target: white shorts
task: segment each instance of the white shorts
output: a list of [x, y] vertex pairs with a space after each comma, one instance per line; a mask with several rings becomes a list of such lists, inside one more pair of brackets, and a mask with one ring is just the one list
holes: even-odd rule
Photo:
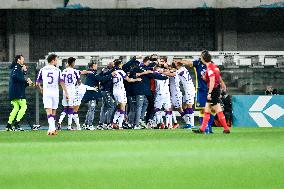
[[166, 94], [156, 94], [154, 106], [155, 108], [162, 109], [163, 106], [165, 110], [167, 110], [171, 108], [171, 101], [170, 94], [168, 93]]
[[65, 107], [70, 106], [68, 107], [74, 106], [74, 96], [72, 95], [69, 96], [69, 100], [67, 101], [65, 96], [63, 94], [62, 105]]
[[58, 108], [59, 100], [59, 96], [47, 96], [43, 95], [43, 100], [44, 108], [47, 109], [54, 109], [54, 110]]
[[194, 104], [195, 93], [195, 89], [194, 91], [192, 90], [188, 90], [186, 91], [185, 92], [185, 93], [183, 97], [183, 103], [188, 104]]
[[65, 107], [70, 106], [68, 107], [74, 106], [74, 100], [75, 94], [75, 90], [67, 90], [69, 96], [69, 100], [67, 102], [67, 100], [64, 93], [63, 92], [62, 105]]
[[126, 92], [124, 91], [119, 91], [115, 92], [114, 90], [113, 94], [114, 98], [117, 103], [127, 103], [127, 101]]
[[80, 106], [81, 105], [82, 97], [81, 95], [77, 94], [75, 94], [74, 99], [73, 107], [74, 106]]
[[178, 108], [182, 107], [182, 94], [181, 94], [175, 93], [177, 94], [172, 94], [171, 97], [171, 101], [172, 105], [176, 108]]

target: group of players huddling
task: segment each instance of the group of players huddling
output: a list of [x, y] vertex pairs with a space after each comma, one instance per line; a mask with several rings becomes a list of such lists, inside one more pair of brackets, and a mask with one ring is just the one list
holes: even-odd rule
[[[57, 63], [57, 55], [51, 54], [47, 57], [48, 65], [44, 66], [39, 72], [36, 83], [43, 95], [43, 102], [47, 115], [49, 127], [47, 135], [57, 135], [57, 131], [60, 130], [63, 119], [67, 116], [68, 120], [68, 130], [78, 130], [85, 129], [89, 130], [102, 129], [136, 129], [147, 128], [174, 129], [179, 127], [176, 116], [174, 112], [178, 111], [184, 122], [182, 128], [187, 128], [196, 133], [213, 133], [210, 127], [216, 114], [220, 122], [224, 129], [223, 133], [230, 133], [220, 103], [220, 96], [221, 88], [226, 91], [226, 87], [220, 76], [220, 71], [216, 65], [211, 61], [211, 56], [207, 50], [201, 52], [200, 59], [194, 61], [183, 59], [179, 57], [174, 57], [172, 63], [168, 63], [167, 57], [159, 57], [157, 55], [145, 56], [141, 62], [137, 60], [141, 57], [134, 57], [123, 65], [121, 59], [116, 59], [109, 63], [101, 72], [97, 73], [97, 62], [92, 62], [88, 64], [89, 69], [84, 71], [80, 71], [74, 68], [76, 59], [72, 57], [68, 59], [66, 68], [62, 71], [56, 67]], [[81, 128], [78, 113], [81, 103], [88, 103], [88, 108], [85, 121]], [[59, 83], [63, 90], [63, 95], [62, 104], [64, 108], [56, 125], [56, 112], [59, 102]], [[93, 126], [94, 116], [98, 99], [102, 99], [102, 103], [99, 122], [96, 127]], [[195, 127], [194, 118], [194, 101], [195, 103], [195, 109], [200, 109], [200, 116], [201, 128]], [[190, 68], [194, 68], [198, 82], [196, 90], [189, 71]], [[85, 84], [81, 84], [80, 74], [86, 74], [86, 79]], [[73, 119], [76, 125], [76, 129], [72, 127]]]

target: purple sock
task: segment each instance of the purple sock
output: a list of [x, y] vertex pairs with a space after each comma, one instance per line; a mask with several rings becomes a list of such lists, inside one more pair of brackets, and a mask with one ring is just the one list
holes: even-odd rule
[[193, 108], [188, 108], [189, 110], [188, 109], [189, 114], [193, 114], [194, 113]]
[[74, 113], [74, 109], [72, 108], [68, 108], [68, 114], [73, 114]]
[[182, 118], [185, 114], [185, 112], [179, 112]]
[[165, 111], [165, 114], [168, 115], [172, 115], [172, 111]]
[[118, 109], [118, 112], [121, 114], [125, 114], [125, 111], [124, 111], [120, 109]]
[[190, 114], [194, 113], [193, 109], [191, 108], [186, 108], [184, 111], [185, 114]]
[[47, 119], [51, 118], [52, 117], [54, 116], [52, 114], [48, 114], [50, 115], [47, 115]]
[[189, 114], [188, 111], [189, 111], [187, 107], [185, 110], [184, 108], [184, 114]]

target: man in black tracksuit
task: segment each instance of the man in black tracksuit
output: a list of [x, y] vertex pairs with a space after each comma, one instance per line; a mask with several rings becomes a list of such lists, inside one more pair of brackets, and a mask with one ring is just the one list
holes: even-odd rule
[[[98, 124], [97, 129], [101, 130], [104, 129], [112, 129], [112, 122], [115, 109], [115, 99], [114, 101], [112, 90], [113, 92], [113, 81], [111, 80], [107, 80], [100, 83], [100, 87], [102, 96], [102, 104], [101, 108], [99, 126]], [[99, 75], [103, 77], [104, 76], [106, 76], [110, 74], [114, 71], [113, 66], [113, 62], [110, 62], [107, 67], [102, 70]], [[107, 126], [105, 127], [104, 128], [104, 123]]]
[[[134, 129], [140, 129], [139, 124], [139, 120], [140, 120], [143, 107], [143, 105], [147, 100], [148, 102], [148, 106], [147, 111], [151, 109], [154, 109], [154, 98], [151, 91], [150, 84], [151, 79], [156, 79], [165, 80], [169, 78], [158, 73], [153, 73], [153, 71], [151, 71], [149, 67], [145, 67], [145, 63], [144, 66], [139, 66], [138, 62], [137, 64], [137, 61], [132, 61], [129, 77], [133, 77], [134, 78], [139, 77], [143, 80], [140, 82], [131, 83], [132, 104], [130, 105], [135, 108], [129, 108], [133, 111], [133, 121], [131, 121], [133, 124]], [[148, 61], [149, 61], [149, 57], [145, 57], [143, 61], [144, 63]], [[150, 113], [147, 118], [147, 115], [146, 118], [146, 122], [148, 122], [151, 117]]]
[[[94, 130], [93, 123], [95, 111], [96, 104], [98, 99], [102, 97], [101, 92], [100, 90], [96, 91], [92, 90], [87, 90], [82, 99], [82, 102], [87, 103], [88, 103], [88, 110], [86, 116], [85, 122], [85, 126], [84, 127], [89, 130]], [[89, 71], [92, 71], [92, 73], [86, 75], [85, 85], [92, 87], [98, 87], [99, 89], [99, 83], [102, 82], [106, 81], [111, 80], [112, 76], [112, 74], [115, 74], [115, 72], [109, 73], [108, 75], [104, 76], [99, 75], [97, 72], [97, 64], [96, 62], [92, 62], [88, 64], [89, 68]]]
[[12, 128], [13, 121], [14, 123], [15, 130], [20, 130], [20, 131], [24, 130], [19, 126], [19, 123], [25, 114], [27, 107], [25, 92], [26, 87], [32, 84], [31, 78], [25, 79], [24, 74], [23, 68], [24, 64], [24, 57], [21, 55], [17, 55], [12, 63], [9, 68], [11, 69], [9, 84], [9, 101], [10, 99], [12, 106], [13, 104], [13, 109], [11, 113], [10, 114], [6, 129], [8, 131], [14, 130]]

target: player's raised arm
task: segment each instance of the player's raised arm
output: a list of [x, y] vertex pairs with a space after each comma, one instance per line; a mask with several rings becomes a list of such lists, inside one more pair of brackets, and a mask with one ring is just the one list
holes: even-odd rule
[[188, 59], [183, 59], [182, 58], [181, 63], [190, 67], [194, 66], [193, 65], [193, 61]]
[[140, 73], [136, 73], [136, 77], [140, 77], [144, 75], [151, 74], [154, 72], [152, 70], [148, 70]]
[[137, 79], [131, 78], [130, 79], [127, 75], [124, 79], [129, 82], [139, 82], [143, 80], [140, 78], [135, 78]]
[[163, 70], [164, 71], [160, 72], [162, 74], [169, 77], [173, 77], [177, 75], [176, 74], [175, 72], [172, 72], [168, 70], [167, 71]]

